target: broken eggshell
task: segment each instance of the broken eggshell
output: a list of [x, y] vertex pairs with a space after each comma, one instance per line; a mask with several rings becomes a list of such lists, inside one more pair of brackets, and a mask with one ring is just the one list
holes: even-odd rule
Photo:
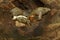
[[25, 24], [23, 23], [18, 22], [20, 21], [15, 21], [16, 28], [17, 27], [25, 27]]

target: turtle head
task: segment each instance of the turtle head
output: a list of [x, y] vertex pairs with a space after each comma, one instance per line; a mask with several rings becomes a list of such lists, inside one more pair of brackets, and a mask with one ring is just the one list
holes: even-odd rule
[[17, 16], [13, 16], [13, 20], [16, 20], [17, 18]]

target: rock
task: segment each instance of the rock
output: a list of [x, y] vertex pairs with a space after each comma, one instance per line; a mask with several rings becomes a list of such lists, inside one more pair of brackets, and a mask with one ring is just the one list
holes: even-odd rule
[[51, 22], [55, 24], [56, 23], [60, 23], [60, 10], [59, 10], [57, 11], [56, 11], [54, 16], [52, 17]]
[[39, 0], [42, 2], [47, 6], [51, 8], [53, 8], [60, 9], [60, 0]]
[[4, 0], [0, 0], [0, 3], [4, 2], [2, 1]]

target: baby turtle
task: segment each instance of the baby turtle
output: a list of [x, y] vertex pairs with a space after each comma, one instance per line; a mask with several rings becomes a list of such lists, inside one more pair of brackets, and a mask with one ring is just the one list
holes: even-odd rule
[[31, 15], [36, 15], [36, 18], [38, 16], [39, 21], [42, 17], [42, 15], [46, 14], [49, 10], [50, 12], [50, 8], [42, 7], [41, 7], [34, 9], [31, 13]]

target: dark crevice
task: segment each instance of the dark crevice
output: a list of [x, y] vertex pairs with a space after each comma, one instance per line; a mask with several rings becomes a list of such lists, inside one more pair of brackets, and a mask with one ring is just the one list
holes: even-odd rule
[[25, 6], [24, 5], [24, 4], [18, 0], [16, 0], [12, 3], [17, 7], [23, 9], [29, 9]]
[[[33, 1], [33, 3], [32, 2], [29, 2], [29, 0], [27, 0], [27, 2], [20, 2], [19, 0], [15, 0], [13, 3], [15, 6], [19, 7], [20, 9], [23, 9], [23, 10], [28, 10], [28, 9], [31, 9], [31, 8], [34, 9], [34, 8], [32, 8], [33, 6], [35, 7], [36, 6], [38, 7], [44, 7], [44, 4], [40, 0], [32, 0]], [[32, 6], [31, 5], [32, 4]], [[34, 6], [34, 5], [36, 5]], [[28, 2], [29, 2], [29, 3]], [[26, 4], [25, 4], [26, 3]], [[30, 3], [31, 3], [31, 4]], [[34, 4], [33, 4], [34, 3]], [[28, 7], [27, 7], [28, 6]]]
[[35, 2], [37, 6], [42, 7], [44, 7], [44, 4], [39, 0], [34, 0], [34, 2]]

